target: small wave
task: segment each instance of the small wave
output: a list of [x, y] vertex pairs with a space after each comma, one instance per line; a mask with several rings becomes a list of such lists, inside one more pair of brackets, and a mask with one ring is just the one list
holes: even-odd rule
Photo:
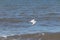
[[7, 22], [16, 23], [21, 22], [23, 21], [18, 19], [12, 18], [0, 18], [0, 22]]

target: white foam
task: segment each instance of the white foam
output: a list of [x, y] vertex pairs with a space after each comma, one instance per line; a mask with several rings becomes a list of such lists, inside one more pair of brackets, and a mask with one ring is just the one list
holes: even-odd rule
[[42, 33], [42, 35], [45, 35], [45, 33]]
[[7, 38], [7, 36], [5, 35], [1, 37]]

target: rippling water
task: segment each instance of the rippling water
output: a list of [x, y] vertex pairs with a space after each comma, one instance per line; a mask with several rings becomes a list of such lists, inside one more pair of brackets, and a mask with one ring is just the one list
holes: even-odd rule
[[[7, 35], [11, 35], [20, 34], [31, 33], [44, 32], [60, 32], [60, 1], [58, 0], [0, 0], [0, 35], [2, 36]], [[33, 19], [34, 19], [38, 22], [34, 25], [32, 25], [29, 21]]]

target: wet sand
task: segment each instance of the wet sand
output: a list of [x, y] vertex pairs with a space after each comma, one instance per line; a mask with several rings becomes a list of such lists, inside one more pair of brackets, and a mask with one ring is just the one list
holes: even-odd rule
[[2, 37], [0, 37], [0, 40], [60, 40], [60, 32], [58, 33], [45, 33], [43, 36], [42, 33], [29, 34], [20, 35], [8, 36], [6, 38]]

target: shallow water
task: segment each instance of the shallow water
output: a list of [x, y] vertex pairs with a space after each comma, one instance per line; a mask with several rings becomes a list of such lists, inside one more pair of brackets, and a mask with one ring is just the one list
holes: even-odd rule
[[[60, 1], [58, 0], [0, 0], [0, 36], [5, 36], [9, 35], [22, 34], [31, 33], [44, 32], [60, 32]], [[38, 22], [34, 25], [32, 25], [29, 21], [33, 19], [34, 19]]]

